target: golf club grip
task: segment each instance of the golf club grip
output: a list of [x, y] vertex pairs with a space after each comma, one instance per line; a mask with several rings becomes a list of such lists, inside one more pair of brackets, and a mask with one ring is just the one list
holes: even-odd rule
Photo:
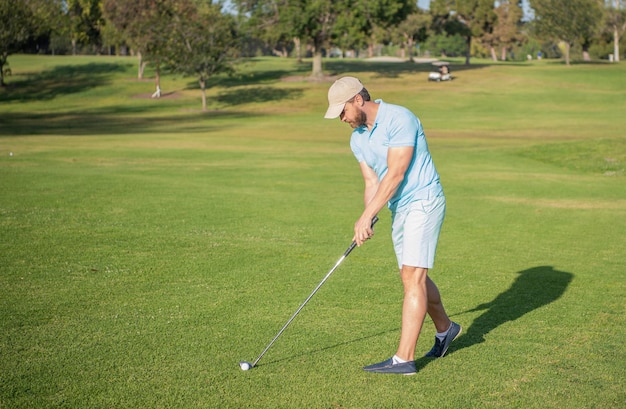
[[[350, 253], [356, 246], [358, 244], [354, 240], [346, 251], [345, 250], [344, 257], [347, 257]], [[374, 216], [374, 218], [372, 220], [371, 226], [373, 227], [379, 219], [377, 216]]]

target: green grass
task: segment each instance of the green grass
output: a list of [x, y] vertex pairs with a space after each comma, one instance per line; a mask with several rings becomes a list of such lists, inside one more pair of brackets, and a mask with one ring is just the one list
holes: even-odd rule
[[[237, 362], [255, 359], [349, 245], [351, 227], [361, 210], [362, 180], [348, 146], [349, 128], [337, 121], [322, 120], [329, 82], [305, 81], [308, 65], [274, 58], [246, 60], [238, 77], [211, 84], [208, 113], [200, 112], [200, 92], [192, 79], [166, 75], [163, 80], [164, 99], [152, 100], [153, 82], [136, 80], [135, 58], [11, 56], [12, 77], [0, 96], [0, 408], [427, 408], [622, 408], [626, 404], [625, 303], [626, 159], [626, 65], [584, 64], [568, 67], [546, 61], [517, 64], [492, 64], [483, 60], [469, 68], [453, 65], [454, 82], [437, 84], [426, 82], [428, 66], [344, 60], [325, 61], [327, 73], [359, 75], [375, 97], [408, 106], [421, 117], [449, 202], [433, 277], [438, 284], [448, 311], [465, 329], [445, 359], [418, 362], [419, 373], [412, 377], [372, 376], [359, 368], [387, 357], [397, 348], [401, 292], [389, 237], [390, 215], [383, 211], [375, 238], [351, 254], [253, 370], [242, 373]], [[417, 348], [418, 357], [429, 350], [435, 330], [428, 320]]]

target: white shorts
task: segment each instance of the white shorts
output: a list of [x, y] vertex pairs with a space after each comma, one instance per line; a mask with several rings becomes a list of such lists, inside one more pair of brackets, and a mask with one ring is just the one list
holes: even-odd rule
[[406, 208], [392, 214], [392, 239], [399, 267], [401, 269], [403, 265], [431, 269], [434, 265], [434, 260], [439, 236], [445, 215], [446, 201], [444, 193], [434, 198], [420, 200], [410, 203]]

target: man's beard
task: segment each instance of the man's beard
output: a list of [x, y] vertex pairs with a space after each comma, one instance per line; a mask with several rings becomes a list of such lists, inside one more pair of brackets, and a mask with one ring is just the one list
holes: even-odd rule
[[359, 128], [366, 125], [367, 117], [365, 113], [361, 110], [359, 108], [359, 113], [352, 125], [354, 129]]

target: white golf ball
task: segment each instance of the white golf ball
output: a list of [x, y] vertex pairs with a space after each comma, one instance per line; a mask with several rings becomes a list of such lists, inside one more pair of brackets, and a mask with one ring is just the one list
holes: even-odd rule
[[9, 155], [10, 156], [12, 157], [13, 156], [13, 152], [10, 152]]
[[250, 369], [251, 367], [251, 365], [247, 362], [240, 362], [240, 366], [243, 371], [246, 371]]

